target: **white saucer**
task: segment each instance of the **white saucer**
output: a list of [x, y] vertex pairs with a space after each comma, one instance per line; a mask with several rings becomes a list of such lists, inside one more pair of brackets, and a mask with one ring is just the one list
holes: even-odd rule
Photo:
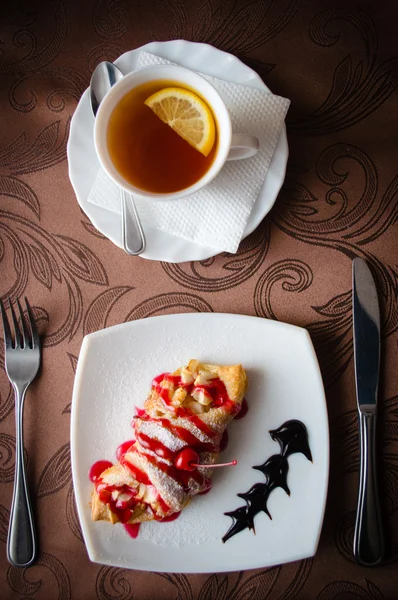
[[[67, 150], [70, 179], [80, 206], [96, 228], [118, 246], [122, 248], [121, 235], [121, 216], [86, 201], [96, 178], [100, 165], [95, 152], [93, 137], [94, 119], [91, 108], [88, 91], [86, 89], [72, 118]], [[124, 74], [134, 71], [141, 49], [191, 69], [236, 83], [259, 89], [268, 90], [259, 75], [234, 56], [206, 44], [178, 40], [166, 42], [152, 42], [122, 55], [114, 62]], [[174, 263], [197, 260], [204, 260], [218, 254], [214, 248], [194, 243], [163, 232], [148, 228], [145, 231], [147, 246], [143, 258]], [[288, 155], [288, 148], [285, 124], [282, 131], [261, 190], [253, 208], [242, 238], [250, 234], [272, 208], [284, 180]]]

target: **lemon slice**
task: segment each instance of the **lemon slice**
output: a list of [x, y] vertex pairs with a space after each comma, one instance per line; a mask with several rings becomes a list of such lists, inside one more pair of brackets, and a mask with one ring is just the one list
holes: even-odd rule
[[175, 87], [167, 87], [155, 93], [146, 99], [145, 103], [161, 120], [169, 125], [172, 129], [192, 146], [205, 156], [208, 156], [215, 142], [215, 124], [213, 115], [206, 103], [194, 93], [186, 89]]

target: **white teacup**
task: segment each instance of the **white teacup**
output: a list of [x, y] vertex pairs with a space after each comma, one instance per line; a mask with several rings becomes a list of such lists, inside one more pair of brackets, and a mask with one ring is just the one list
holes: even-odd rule
[[[205, 79], [197, 73], [179, 66], [167, 65], [149, 67], [130, 73], [113, 86], [102, 102], [96, 116], [94, 130], [94, 137], [96, 152], [103, 169], [114, 182], [129, 193], [156, 200], [169, 200], [178, 199], [194, 193], [210, 183], [219, 172], [227, 160], [234, 160], [248, 158], [254, 155], [259, 147], [258, 139], [253, 136], [244, 134], [232, 134], [231, 120], [227, 107], [216, 89]], [[157, 80], [170, 80], [195, 91], [206, 101], [214, 116], [217, 124], [218, 140], [215, 157], [210, 167], [201, 178], [188, 187], [173, 193], [155, 193], [138, 188], [124, 178], [116, 168], [109, 153], [107, 143], [107, 130], [110, 117], [118, 102], [131, 90], [145, 83]]]

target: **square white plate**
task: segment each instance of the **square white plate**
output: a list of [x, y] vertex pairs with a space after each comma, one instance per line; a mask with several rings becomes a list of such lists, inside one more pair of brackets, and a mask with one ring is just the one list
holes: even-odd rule
[[[72, 473], [80, 522], [89, 556], [92, 561], [127, 568], [165, 572], [221, 572], [265, 567], [311, 556], [316, 552], [324, 515], [329, 471], [329, 438], [326, 402], [320, 371], [308, 331], [300, 328], [260, 318], [230, 314], [195, 313], [152, 317], [115, 326], [84, 337], [79, 359], [73, 394], [71, 428]], [[135, 412], [134, 407], [143, 405], [154, 376], [186, 364], [193, 357], [205, 362], [227, 364], [242, 363], [248, 374], [249, 386], [246, 396], [250, 410], [245, 417], [229, 424], [229, 446], [220, 454], [223, 461], [238, 459], [238, 466], [215, 470], [213, 477], [213, 487], [209, 494], [195, 497], [177, 520], [166, 523], [143, 523], [137, 540], [129, 537], [122, 525], [91, 521], [90, 504], [92, 485], [87, 475], [91, 465], [99, 459], [115, 460], [115, 451], [119, 444], [133, 437], [130, 423]], [[270, 455], [279, 453], [279, 446], [268, 433], [290, 419], [299, 419], [307, 426], [313, 463], [300, 454], [289, 456], [288, 484], [291, 492], [290, 498], [281, 488], [272, 491], [268, 503], [272, 521], [263, 512], [255, 517], [256, 536], [249, 529], [241, 532], [223, 544], [221, 538], [231, 525], [231, 519], [223, 514], [245, 504], [236, 494], [245, 492], [255, 483], [265, 481], [264, 475], [251, 466], [262, 464]]]

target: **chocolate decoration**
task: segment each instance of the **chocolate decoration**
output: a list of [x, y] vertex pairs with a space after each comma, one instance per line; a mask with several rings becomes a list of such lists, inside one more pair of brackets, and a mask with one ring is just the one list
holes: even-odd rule
[[224, 513], [226, 516], [230, 516], [233, 520], [233, 524], [228, 531], [222, 538], [223, 544], [230, 538], [234, 535], [242, 531], [247, 528], [254, 530], [254, 515], [249, 514], [246, 505], [233, 511]]
[[287, 484], [287, 474], [290, 466], [284, 456], [280, 455], [273, 455], [269, 458], [262, 465], [251, 467], [254, 469], [261, 471], [264, 475], [270, 488], [273, 489], [280, 486], [290, 497], [290, 491]]
[[271, 455], [262, 465], [252, 467], [262, 472], [266, 479], [266, 483], [256, 483], [245, 493], [236, 494], [245, 501], [246, 505], [224, 514], [231, 517], [233, 521], [232, 525], [222, 539], [224, 543], [233, 536], [247, 528], [255, 532], [254, 517], [262, 511], [272, 519], [267, 507], [267, 503], [269, 496], [274, 489], [281, 487], [290, 497], [290, 491], [287, 484], [287, 477], [289, 466], [287, 458], [296, 453], [301, 453], [312, 463], [312, 456], [309, 445], [307, 429], [301, 421], [295, 420], [289, 420], [278, 428], [269, 432], [273, 440], [278, 442], [280, 446], [280, 454]]
[[301, 421], [295, 420], [291, 420], [286, 422], [276, 430], [271, 430], [270, 435], [274, 441], [278, 441], [281, 449], [281, 454], [286, 458], [295, 453], [302, 453], [308, 460], [312, 462], [312, 457], [308, 441], [308, 435], [306, 427]]
[[247, 505], [247, 509], [255, 514], [257, 514], [262, 511], [271, 519], [273, 519], [269, 512], [266, 504], [270, 493], [271, 493], [272, 489], [269, 484], [257, 483], [252, 486], [248, 492], [241, 494], [236, 494], [241, 498], [246, 501]]

